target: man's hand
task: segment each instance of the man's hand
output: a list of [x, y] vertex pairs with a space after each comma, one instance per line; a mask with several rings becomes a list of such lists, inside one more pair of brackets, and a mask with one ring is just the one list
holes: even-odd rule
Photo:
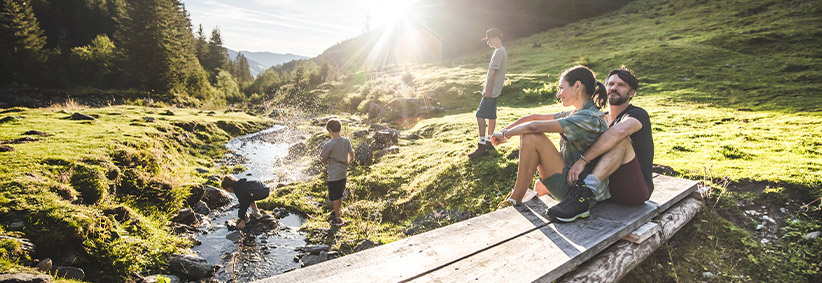
[[239, 222], [237, 222], [236, 228], [240, 230], [245, 228], [245, 220], [239, 220]]
[[568, 184], [572, 186], [578, 180], [579, 174], [581, 174], [584, 169], [585, 163], [580, 157], [569, 170], [568, 172], [567, 179]]

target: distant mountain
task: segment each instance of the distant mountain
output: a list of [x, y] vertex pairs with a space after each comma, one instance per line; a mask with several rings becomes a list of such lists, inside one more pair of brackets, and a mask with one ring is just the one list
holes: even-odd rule
[[249, 67], [252, 75], [256, 76], [271, 67], [285, 63], [293, 60], [308, 59], [309, 57], [286, 53], [288, 54], [283, 54], [268, 52], [264, 52], [236, 51], [229, 49], [227, 49], [230, 58], [234, 60], [240, 52], [245, 56], [248, 61]]

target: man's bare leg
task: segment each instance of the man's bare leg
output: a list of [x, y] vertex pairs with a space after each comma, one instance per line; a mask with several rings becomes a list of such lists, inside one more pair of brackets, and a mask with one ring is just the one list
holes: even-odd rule
[[[634, 159], [635, 155], [632, 145], [629, 139], [627, 138], [619, 142], [610, 150], [601, 156], [594, 168], [591, 174], [598, 178], [600, 180], [605, 180], [612, 174], [622, 165], [627, 163]], [[580, 176], [583, 179], [587, 176]]]
[[525, 193], [529, 187], [537, 168], [540, 167], [540, 176], [550, 176], [557, 173], [561, 173], [564, 163], [560, 153], [547, 136], [543, 134], [527, 134], [520, 137], [520, 143], [519, 162], [516, 183], [511, 198], [520, 203]]
[[488, 126], [487, 137], [490, 137], [494, 132], [495, 131], [496, 119], [489, 119], [488, 122]]

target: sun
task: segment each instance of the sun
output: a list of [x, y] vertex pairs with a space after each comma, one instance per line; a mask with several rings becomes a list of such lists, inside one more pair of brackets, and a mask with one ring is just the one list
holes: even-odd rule
[[370, 18], [372, 28], [377, 28], [386, 25], [394, 24], [404, 19], [413, 4], [420, 0], [368, 0], [367, 3], [368, 14]]

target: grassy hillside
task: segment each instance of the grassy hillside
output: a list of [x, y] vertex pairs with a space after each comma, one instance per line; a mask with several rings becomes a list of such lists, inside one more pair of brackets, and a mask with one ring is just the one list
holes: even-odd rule
[[[36, 245], [36, 253], [26, 253], [15, 240], [0, 239], [0, 273], [31, 270], [32, 259], [52, 258], [57, 265], [64, 256], [74, 254], [76, 258], [75, 266], [85, 269], [86, 279], [95, 282], [122, 282], [136, 274], [163, 269], [167, 253], [180, 252], [191, 245], [189, 240], [173, 235], [168, 227], [170, 217], [183, 207], [191, 185], [206, 183], [209, 173], [198, 173], [197, 168], [205, 168], [215, 174], [224, 169], [214, 169], [214, 160], [225, 152], [223, 144], [231, 136], [260, 130], [271, 125], [271, 121], [235, 112], [213, 112], [190, 109], [132, 106], [119, 106], [85, 109], [78, 105], [70, 103], [46, 108], [14, 108], [0, 110], [0, 140], [6, 148], [0, 157], [0, 235], [26, 238]], [[67, 118], [76, 112], [91, 115], [96, 120], [74, 120]]]
[[[805, 239], [809, 232], [822, 230], [822, 157], [822, 97], [818, 95], [822, 82], [822, 41], [822, 1], [707, 1], [637, 0], [600, 18], [582, 21], [506, 44], [511, 64], [501, 100], [498, 124], [505, 125], [526, 114], [562, 111], [555, 99], [557, 74], [574, 64], [584, 64], [603, 74], [623, 64], [634, 70], [642, 83], [634, 103], [648, 110], [652, 118], [656, 150], [655, 163], [673, 167], [677, 176], [704, 181], [712, 190], [705, 209], [671, 241], [629, 275], [627, 282], [710, 281], [763, 281], [778, 282], [817, 281], [821, 279], [822, 238]], [[408, 66], [398, 74], [372, 77], [354, 76], [349, 83], [325, 93], [325, 100], [340, 101], [338, 111], [358, 114], [356, 104], [370, 99], [383, 102], [409, 93], [436, 97], [447, 110], [443, 115], [401, 127], [404, 133], [419, 134], [419, 140], [400, 140], [400, 153], [386, 155], [376, 165], [354, 167], [349, 176], [350, 197], [343, 202], [344, 217], [350, 224], [338, 231], [330, 230], [325, 217], [330, 209], [322, 205], [326, 190], [322, 179], [279, 188], [266, 205], [301, 209], [314, 218], [306, 224], [314, 242], [328, 242], [346, 253], [365, 240], [385, 243], [494, 210], [513, 184], [517, 165], [517, 138], [498, 148], [498, 152], [471, 162], [465, 155], [476, 143], [476, 123], [472, 111], [476, 108], [491, 49], [438, 65]], [[345, 137], [368, 125], [350, 124], [343, 130]], [[775, 219], [776, 225], [762, 219], [763, 214]], [[324, 134], [320, 132], [312, 139], [319, 140]]]

